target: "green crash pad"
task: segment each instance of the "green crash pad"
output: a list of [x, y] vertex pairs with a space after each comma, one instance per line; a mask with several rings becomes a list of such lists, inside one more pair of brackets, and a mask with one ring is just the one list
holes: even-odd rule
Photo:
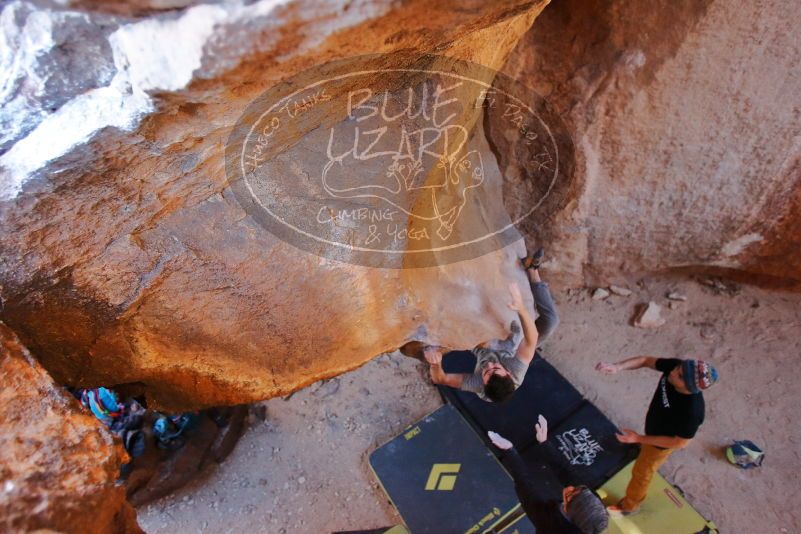
[[519, 515], [521, 511], [511, 478], [492, 453], [455, 408], [447, 404], [406, 429], [403, 433], [374, 451], [369, 458], [370, 465], [380, 483], [412, 534], [479, 534], [492, 530], [496, 525], [503, 524], [504, 528], [496, 532], [526, 534], [535, 532], [532, 524], [526, 519], [509, 524], [513, 516]]
[[[647, 497], [637, 514], [623, 517], [610, 517], [610, 524], [605, 534], [681, 534], [714, 533], [718, 532], [713, 523], [707, 520], [686, 501], [679, 490], [667, 482], [660, 474], [656, 473], [651, 483]], [[634, 462], [631, 462], [602, 486], [598, 492], [607, 505], [616, 503], [623, 497], [630, 478]]]

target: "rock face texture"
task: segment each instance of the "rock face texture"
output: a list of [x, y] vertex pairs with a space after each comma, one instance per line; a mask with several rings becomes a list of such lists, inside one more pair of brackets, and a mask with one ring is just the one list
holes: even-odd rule
[[[801, 44], [793, 23], [801, 14], [800, 5], [777, 2], [559, 2], [546, 8], [544, 1], [350, 2], [265, 1], [191, 4], [183, 1], [85, 2], [41, 8], [20, 0], [5, 4], [0, 15], [4, 41], [0, 61], [9, 81], [1, 87], [0, 190], [0, 313], [59, 382], [87, 386], [125, 384], [146, 391], [153, 405], [169, 409], [235, 404], [281, 395], [358, 366], [375, 355], [415, 340], [458, 348], [505, 336], [512, 315], [506, 306], [509, 282], [527, 283], [515, 260], [524, 250], [514, 231], [549, 247], [548, 277], [561, 283], [607, 285], [617, 275], [682, 268], [725, 269], [785, 284], [801, 281], [801, 72]], [[495, 184], [510, 217], [547, 193], [547, 202], [484, 255], [440, 262], [392, 261], [371, 266], [293, 246], [267, 230], [237, 194], [228, 172], [225, 147], [244, 111], [271, 87], [290, 92], [300, 75], [318, 64], [364, 54], [386, 54], [383, 66], [403, 73], [429, 53], [501, 69], [548, 99], [548, 116], [564, 118], [574, 142], [554, 133], [559, 155], [534, 153], [511, 134], [533, 142], [544, 134], [521, 122], [516, 129], [503, 126], [508, 110], [481, 115], [464, 106], [453, 121], [473, 148], [417, 177], [397, 167], [418, 208], [426, 200], [420, 191], [435, 183], [458, 193], [472, 224], [486, 225], [494, 216], [465, 194], [466, 185]], [[290, 111], [299, 119], [296, 137], [289, 136], [271, 165], [302, 183], [308, 176], [297, 139], [320, 135], [326, 120], [355, 127], [364, 116], [316, 116], [317, 103], [345, 96], [347, 84], [312, 96]], [[458, 234], [466, 228], [451, 224], [458, 213], [430, 200], [443, 232]], [[347, 236], [358, 211], [352, 206], [332, 217], [332, 232]], [[535, 171], [558, 163], [565, 176], [555, 189], [534, 179]], [[381, 80], [387, 88], [409, 81], [420, 92], [427, 85], [403, 74]], [[507, 95], [479, 96], [462, 88], [474, 101], [509, 103]], [[408, 218], [398, 230], [435, 239]], [[350, 154], [362, 162], [369, 159], [363, 146]], [[265, 124], [260, 134], [266, 144], [271, 132]]]
[[[2, 315], [59, 382], [86, 385], [127, 384], [145, 389], [153, 406], [171, 409], [233, 404], [286, 394], [312, 382], [352, 369], [378, 354], [417, 339], [453, 347], [470, 347], [483, 340], [504, 337], [513, 315], [507, 307], [509, 281], [525, 284], [524, 273], [514, 263], [523, 253], [521, 242], [468, 261], [417, 269], [363, 267], [307, 253], [266, 232], [238, 203], [225, 174], [224, 147], [233, 127], [247, 106], [267, 89], [309, 67], [346, 56], [395, 52], [392, 66], [404, 67], [429, 52], [499, 68], [546, 2], [368, 2], [339, 5], [311, 2], [204, 5], [127, 20], [100, 4], [88, 14], [112, 25], [109, 41], [116, 70], [109, 85], [85, 92], [76, 83], [73, 96], [0, 157], [5, 200], [0, 201]], [[4, 9], [7, 18], [28, 26], [18, 2]], [[479, 129], [477, 139], [490, 169], [492, 157]], [[477, 115], [464, 112], [459, 118], [470, 132]], [[67, 139], [76, 130], [87, 142]], [[71, 130], [57, 129], [68, 118]]]
[[621, 274], [680, 269], [715, 269], [742, 273], [743, 280], [795, 284], [801, 280], [801, 166], [801, 72], [796, 67], [801, 59], [801, 36], [791, 28], [801, 14], [801, 4], [773, 0], [759, 3], [694, 0], [675, 2], [627, 2], [567, 0], [550, 5], [515, 49], [504, 71], [525, 81], [552, 104], [569, 124], [577, 149], [576, 192], [570, 205], [550, 220], [541, 221], [527, 232], [550, 245], [556, 258], [547, 266], [567, 283], [605, 283]]
[[115, 484], [125, 452], [120, 444], [115, 444], [110, 433], [90, 414], [83, 411], [78, 402], [56, 384], [34, 359], [8, 327], [0, 322], [0, 374], [3, 378], [3, 386], [0, 390], [0, 481], [0, 530], [8, 533], [37, 531], [41, 529], [67, 533], [140, 533], [133, 508], [125, 501], [125, 489]]

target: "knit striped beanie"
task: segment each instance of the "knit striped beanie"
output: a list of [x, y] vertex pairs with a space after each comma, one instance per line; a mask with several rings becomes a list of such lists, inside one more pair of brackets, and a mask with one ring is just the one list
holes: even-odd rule
[[718, 371], [710, 364], [701, 360], [684, 360], [682, 364], [684, 381], [691, 393], [697, 393], [708, 388], [718, 380]]

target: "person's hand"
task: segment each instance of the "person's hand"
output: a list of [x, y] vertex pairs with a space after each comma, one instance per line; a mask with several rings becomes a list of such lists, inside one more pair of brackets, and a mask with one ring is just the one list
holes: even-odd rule
[[538, 417], [538, 423], [535, 424], [536, 438], [539, 443], [543, 443], [547, 440], [548, 430], [547, 421], [541, 413]]
[[513, 445], [510, 441], [496, 433], [492, 431], [488, 431], [487, 433], [491, 441], [494, 445], [500, 449], [505, 450], [512, 449]]
[[442, 353], [436, 347], [428, 346], [424, 349], [423, 354], [427, 362], [431, 365], [441, 365], [442, 357]]
[[625, 429], [625, 428], [621, 430], [621, 432], [616, 434], [616, 437], [620, 442], [625, 443], [633, 444], [639, 442], [639, 435], [631, 429]]
[[511, 297], [511, 302], [509, 302], [508, 307], [513, 310], [518, 311], [524, 310], [525, 308], [521, 293], [519, 288], [516, 283], [509, 283], [509, 289]]
[[610, 363], [606, 362], [600, 362], [596, 365], [595, 369], [600, 372], [604, 374], [616, 374], [620, 369], [617, 364]]

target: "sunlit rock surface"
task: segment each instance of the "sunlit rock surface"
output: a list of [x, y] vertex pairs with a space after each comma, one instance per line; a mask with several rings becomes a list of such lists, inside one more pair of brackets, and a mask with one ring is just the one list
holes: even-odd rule
[[[456, 120], [469, 131], [484, 171], [510, 215], [545, 199], [534, 215], [517, 224], [530, 247], [543, 242], [548, 248], [547, 277], [563, 284], [607, 283], [628, 274], [677, 269], [719, 269], [757, 281], [788, 285], [801, 281], [801, 72], [801, 38], [792, 24], [801, 16], [799, 4], [694, 1], [679, 3], [562, 1], [546, 8], [544, 2], [259, 1], [255, 2], [153, 2], [5, 3], [0, 14], [3, 73], [0, 153], [0, 293], [3, 316], [59, 382], [86, 385], [132, 384], [145, 390], [155, 404], [171, 408], [232, 404], [286, 394], [308, 383], [352, 369], [377, 354], [415, 340], [461, 348], [504, 335], [513, 316], [506, 306], [508, 282], [526, 283], [514, 260], [524, 252], [522, 241], [500, 241], [483, 256], [428, 262], [407, 259], [378, 268], [287, 243], [267, 230], [238, 197], [226, 171], [225, 146], [240, 117], [257, 97], [320, 64], [364, 54], [386, 54], [386, 68], [407, 69], [427, 53], [467, 60], [504, 72], [548, 99], [550, 115], [567, 123], [567, 136], [558, 136], [559, 154], [536, 154], [512, 138], [503, 113], [461, 113]], [[566, 177], [556, 189], [532, 179], [532, 169], [558, 162]], [[309, 163], [326, 154], [323, 146], [318, 154], [272, 162], [303, 180]], [[471, 224], [491, 224], [486, 207], [465, 196], [463, 204]], [[432, 202], [441, 231], [467, 234]], [[317, 136], [316, 124], [303, 124], [299, 138]], [[443, 172], [431, 171], [420, 183], [430, 186]], [[359, 178], [359, 173], [341, 172], [337, 179]], [[539, 133], [519, 130], [534, 141]]]
[[40, 531], [72, 533], [108, 533], [133, 534], [142, 532], [136, 524], [134, 509], [125, 501], [125, 489], [116, 484], [121, 463], [126, 456], [121, 443], [116, 443], [105, 427], [62, 388], [58, 386], [34, 359], [9, 328], [0, 322], [0, 373], [3, 383], [0, 393], [0, 481], [0, 530], [7, 533]]
[[[465, 59], [497, 70], [546, 2], [298, 2], [282, 4], [265, 0], [248, 4], [206, 4], [166, 10], [144, 4], [124, 14], [104, 3], [80, 5], [90, 20], [109, 20], [107, 45], [96, 63], [108, 66], [108, 49], [114, 62], [103, 81], [64, 88], [65, 103], [51, 113], [30, 112], [40, 122], [0, 157], [4, 201], [0, 201], [2, 314], [57, 380], [73, 384], [133, 384], [144, 388], [153, 404], [172, 408], [233, 404], [285, 394], [316, 380], [343, 372], [414, 338], [459, 348], [504, 335], [514, 314], [507, 307], [509, 281], [526, 282], [515, 261], [524, 251], [520, 241], [473, 259], [425, 268], [372, 268], [310, 254], [274, 237], [243, 209], [230, 188], [225, 171], [224, 146], [237, 119], [254, 99], [277, 83], [311, 67], [348, 56], [393, 52], [388, 67], [406, 68], [427, 53]], [[501, 176], [474, 112], [459, 115], [483, 153], [487, 171]], [[51, 10], [40, 17], [60, 18]]]

